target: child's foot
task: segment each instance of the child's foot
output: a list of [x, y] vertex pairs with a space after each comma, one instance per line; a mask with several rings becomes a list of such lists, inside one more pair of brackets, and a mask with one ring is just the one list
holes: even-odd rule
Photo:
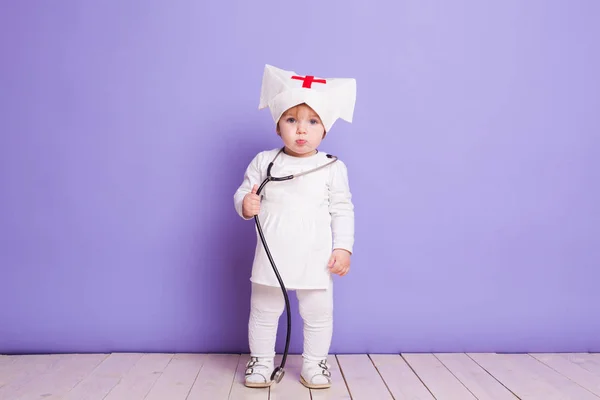
[[314, 361], [311, 361], [304, 359], [301, 375], [301, 383], [305, 386], [312, 389], [316, 389], [329, 388], [331, 385], [331, 374], [329, 370], [329, 366], [325, 359], [318, 362]]
[[246, 365], [245, 378], [245, 386], [257, 388], [269, 387], [273, 382], [271, 376], [274, 369], [274, 358], [263, 358], [251, 357]]

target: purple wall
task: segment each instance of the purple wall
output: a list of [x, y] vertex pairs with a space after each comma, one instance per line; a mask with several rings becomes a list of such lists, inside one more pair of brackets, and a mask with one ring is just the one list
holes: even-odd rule
[[[255, 241], [253, 222], [243, 222], [235, 213], [231, 199], [246, 166], [256, 152], [280, 145], [267, 110], [257, 111], [262, 72], [265, 63], [307, 74], [358, 78], [358, 94], [354, 125], [339, 120], [321, 149], [338, 155], [348, 165], [356, 209], [356, 245], [351, 274], [336, 280], [334, 352], [463, 351], [600, 351], [600, 119], [599, 1], [557, 2], [438, 2], [435, 6], [419, 2], [310, 1], [301, 6], [282, 6], [280, 1], [85, 2], [74, 1], [3, 4], [0, 14], [0, 137], [0, 352], [175, 351], [228, 352], [247, 351], [248, 280]], [[292, 294], [294, 318], [292, 353], [301, 352], [302, 330], [296, 300]], [[277, 349], [281, 352], [286, 327], [282, 316]]]

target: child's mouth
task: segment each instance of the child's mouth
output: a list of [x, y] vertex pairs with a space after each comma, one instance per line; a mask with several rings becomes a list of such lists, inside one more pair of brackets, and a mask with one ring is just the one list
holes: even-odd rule
[[306, 143], [306, 140], [296, 140], [296, 143], [300, 145], [302, 145]]

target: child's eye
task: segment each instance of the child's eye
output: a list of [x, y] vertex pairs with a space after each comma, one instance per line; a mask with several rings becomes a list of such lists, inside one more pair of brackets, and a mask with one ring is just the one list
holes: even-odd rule
[[287, 119], [288, 124], [289, 123], [291, 123], [295, 122], [295, 119], [291, 117]]
[[312, 123], [310, 124], [318, 124], [319, 123], [318, 120], [314, 119], [313, 118], [310, 122]]

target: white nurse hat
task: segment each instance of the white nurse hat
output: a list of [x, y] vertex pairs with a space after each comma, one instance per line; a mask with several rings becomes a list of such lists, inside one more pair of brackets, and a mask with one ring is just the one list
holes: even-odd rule
[[317, 113], [323, 123], [327, 133], [337, 119], [341, 118], [348, 122], [352, 122], [356, 98], [356, 80], [349, 78], [318, 78], [309, 75], [301, 76], [294, 72], [283, 70], [267, 64], [264, 70], [260, 99], [259, 110], [268, 107], [276, 124], [284, 112], [288, 109], [300, 104], [305, 103]]

